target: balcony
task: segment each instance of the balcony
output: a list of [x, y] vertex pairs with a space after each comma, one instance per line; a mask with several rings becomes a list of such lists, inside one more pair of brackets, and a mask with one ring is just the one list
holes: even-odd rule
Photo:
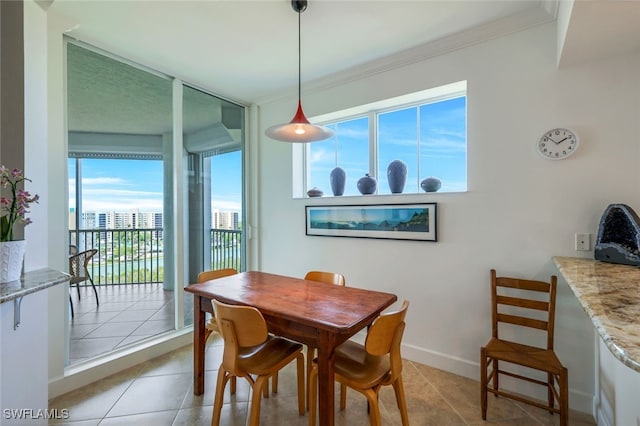
[[[164, 282], [164, 251], [163, 228], [147, 228], [143, 229], [95, 229], [69, 230], [69, 241], [80, 251], [91, 249], [98, 249], [98, 254], [91, 259], [89, 270], [96, 286], [105, 285], [139, 284], [160, 283]], [[233, 268], [239, 271], [242, 269], [242, 230], [211, 229], [209, 237], [210, 245], [210, 260], [211, 269]]]
[[[68, 231], [71, 244], [76, 245], [79, 251], [95, 248], [99, 252], [89, 263], [88, 268], [96, 286], [100, 302], [99, 306], [89, 282], [81, 283], [78, 291], [74, 286], [71, 290], [75, 313], [74, 317], [70, 322], [70, 348], [69, 357], [72, 364], [128, 345], [157, 334], [173, 330], [175, 325], [174, 291], [164, 289], [164, 257], [162, 228], [145, 229], [97, 229]], [[242, 269], [242, 230], [210, 229], [210, 261], [213, 269], [229, 268]], [[185, 323], [192, 321], [192, 297], [185, 297]]]

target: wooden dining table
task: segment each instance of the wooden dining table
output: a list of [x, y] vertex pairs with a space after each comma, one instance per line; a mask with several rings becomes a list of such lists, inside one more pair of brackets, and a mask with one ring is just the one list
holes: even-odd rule
[[317, 348], [318, 352], [319, 417], [320, 425], [334, 425], [335, 408], [334, 395], [334, 351], [336, 347], [372, 323], [379, 314], [397, 300], [397, 295], [353, 287], [336, 286], [287, 276], [255, 271], [250, 271], [184, 287], [186, 292], [194, 293], [194, 395], [204, 394], [205, 350], [205, 312], [213, 313], [212, 298], [230, 304], [253, 306], [258, 309], [266, 320], [269, 332]]

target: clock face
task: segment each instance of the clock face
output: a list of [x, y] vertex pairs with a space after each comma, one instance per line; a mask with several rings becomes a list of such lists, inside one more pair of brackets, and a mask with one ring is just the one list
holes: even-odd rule
[[574, 153], [577, 150], [579, 143], [577, 136], [573, 131], [565, 128], [557, 128], [545, 132], [540, 138], [537, 144], [537, 150], [539, 154], [548, 159], [563, 159], [568, 157]]

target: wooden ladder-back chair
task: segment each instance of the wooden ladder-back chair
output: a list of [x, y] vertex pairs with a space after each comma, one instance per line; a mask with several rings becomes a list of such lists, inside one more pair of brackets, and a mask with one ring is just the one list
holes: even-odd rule
[[[211, 270], [200, 272], [197, 277], [197, 282], [202, 283], [211, 280], [237, 274], [236, 269], [230, 268], [225, 269]], [[207, 323], [205, 327], [205, 342], [207, 341], [210, 335], [214, 332], [219, 333], [218, 326], [214, 316], [212, 316]]]
[[269, 335], [266, 323], [260, 311], [253, 307], [229, 305], [213, 300], [215, 315], [224, 343], [223, 359], [219, 368], [215, 394], [212, 422], [212, 426], [219, 426], [220, 420], [224, 390], [227, 382], [233, 377], [244, 377], [252, 387], [252, 395], [250, 405], [249, 426], [259, 426], [261, 397], [268, 384], [268, 379], [292, 361], [297, 360], [297, 377], [298, 407], [299, 415], [304, 415], [305, 411], [304, 396], [304, 357], [302, 353], [302, 345], [282, 338]]
[[[488, 392], [545, 409], [552, 413], [560, 413], [560, 424], [564, 426], [568, 424], [568, 371], [560, 362], [554, 351], [554, 328], [557, 276], [552, 276], [549, 282], [495, 276], [497, 271], [491, 269], [492, 338], [481, 350], [480, 362], [481, 366], [481, 375], [480, 379], [482, 418], [486, 421]], [[499, 378], [500, 374], [547, 387], [547, 404], [533, 399], [499, 389]], [[499, 324], [509, 324], [513, 327], [525, 327], [542, 331], [546, 336], [546, 348], [505, 340], [499, 337]], [[546, 381], [503, 370], [499, 367], [501, 361], [526, 367], [546, 373]], [[489, 373], [489, 366], [493, 367]]]
[[[98, 249], [91, 249], [70, 255], [69, 260], [69, 273], [71, 276], [69, 283], [70, 287], [75, 284], [78, 292], [78, 299], [80, 300], [81, 296], [80, 295], [79, 283], [89, 281], [96, 297], [96, 302], [99, 307], [99, 300], [98, 293], [88, 268], [88, 264], [94, 255], [98, 253]], [[72, 317], [74, 317], [74, 311], [72, 298], [70, 293], [69, 297]], [[72, 250], [70, 246], [70, 252]]]
[[[402, 377], [401, 344], [405, 327], [405, 318], [409, 303], [405, 300], [399, 310], [382, 313], [372, 324], [368, 331], [365, 344], [361, 345], [350, 340], [337, 347], [335, 351], [335, 380], [340, 383], [340, 409], [344, 410], [346, 406], [346, 387], [350, 387], [366, 396], [369, 405], [370, 425], [375, 426], [381, 426], [381, 420], [379, 402], [379, 391], [383, 386], [392, 385], [394, 389], [397, 403], [401, 416], [402, 426], [409, 426], [409, 421]], [[317, 401], [317, 380], [318, 372], [317, 365], [314, 359], [310, 382], [311, 400], [309, 416], [309, 426], [315, 426]]]
[[[341, 274], [337, 273], [321, 271], [308, 271], [304, 278], [306, 280], [313, 281], [342, 286], [346, 285], [345, 277]], [[307, 346], [307, 353], [306, 357], [307, 363], [306, 375], [307, 381], [306, 400], [307, 408], [309, 407], [310, 401], [310, 385], [309, 387], [312, 364], [312, 360], [315, 358], [316, 348], [312, 346]]]

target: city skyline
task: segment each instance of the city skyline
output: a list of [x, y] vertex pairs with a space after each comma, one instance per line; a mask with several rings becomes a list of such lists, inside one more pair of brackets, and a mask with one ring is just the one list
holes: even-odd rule
[[[103, 212], [83, 212], [79, 229], [127, 229], [131, 228], [136, 229], [159, 228], [163, 227], [163, 212], [141, 212], [138, 210], [123, 212], [111, 211]], [[211, 228], [216, 229], [227, 229], [234, 230], [239, 229], [240, 219], [240, 214], [236, 211], [223, 211], [215, 209], [212, 210], [210, 220]], [[76, 230], [76, 218], [75, 209], [70, 209], [69, 216], [69, 230]]]

